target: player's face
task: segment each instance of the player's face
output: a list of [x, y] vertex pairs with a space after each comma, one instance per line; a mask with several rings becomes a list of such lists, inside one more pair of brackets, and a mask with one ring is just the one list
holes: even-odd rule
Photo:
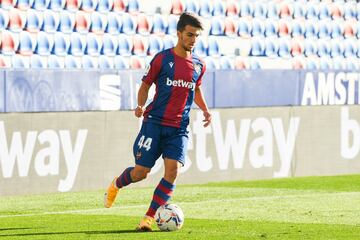
[[182, 32], [179, 32], [178, 30], [178, 40], [180, 44], [185, 51], [192, 51], [195, 45], [196, 41], [200, 34], [201, 29], [188, 25], [187, 24]]

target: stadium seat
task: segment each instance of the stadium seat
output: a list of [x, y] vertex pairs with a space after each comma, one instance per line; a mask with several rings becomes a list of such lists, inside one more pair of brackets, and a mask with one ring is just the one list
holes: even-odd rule
[[6, 11], [0, 8], [0, 30], [2, 31], [6, 29], [7, 29], [9, 22], [9, 17]]
[[111, 34], [115, 35], [120, 33], [122, 26], [121, 19], [116, 13], [110, 12], [107, 17], [107, 22], [108, 22], [106, 27], [105, 32]]
[[267, 12], [267, 10], [263, 2], [260, 2], [256, 1], [255, 3], [254, 1], [254, 6], [253, 17], [258, 19], [262, 19], [266, 18]]
[[55, 33], [59, 27], [60, 21], [58, 13], [55, 12], [50, 10], [45, 10], [43, 16], [43, 21], [42, 28], [41, 30], [46, 32], [49, 33]]
[[304, 34], [305, 38], [312, 38], [317, 37], [318, 31], [318, 26], [311, 21], [307, 21], [305, 25], [305, 32]]
[[226, 56], [221, 56], [219, 62], [220, 60], [220, 69], [224, 70], [228, 70], [235, 69], [234, 63], [232, 59], [230, 57]]
[[86, 35], [86, 41], [85, 54], [92, 56], [99, 56], [102, 46], [101, 41], [98, 39], [97, 38], [95, 34], [91, 33], [90, 33]]
[[177, 24], [179, 17], [175, 15], [169, 15], [168, 19], [168, 23], [166, 33], [172, 35], [176, 35], [177, 31]]
[[259, 62], [256, 58], [250, 58], [250, 62], [249, 66], [250, 64], [249, 68], [252, 70], [256, 70], [261, 69], [261, 66]]
[[353, 27], [356, 24], [352, 23], [354, 22], [348, 21], [346, 22], [345, 22], [344, 26], [344, 30], [343, 34], [345, 38], [350, 38], [354, 37], [355, 33], [354, 33], [355, 31]]
[[185, 3], [185, 10], [186, 12], [190, 12], [193, 13], [198, 14], [200, 8], [199, 3], [198, 1], [194, 0], [187, 0]]
[[56, 12], [61, 11], [65, 8], [65, 6], [66, 0], [51, 0], [48, 7], [49, 9]]
[[62, 11], [60, 14], [60, 20], [59, 24], [58, 31], [64, 33], [72, 33], [74, 29], [75, 24], [75, 20], [73, 16], [69, 13], [66, 11]]
[[220, 57], [221, 53], [220, 54], [220, 49], [219, 44], [216, 38], [217, 37], [209, 37], [208, 40], [207, 55], [209, 56], [216, 57]]
[[29, 57], [24, 56], [16, 54], [17, 55], [13, 55], [11, 59], [11, 64], [12, 68], [20, 69], [29, 68], [30, 64], [29, 59]]
[[287, 58], [291, 56], [291, 45], [289, 39], [290, 38], [280, 38], [279, 44], [278, 55], [278, 56], [283, 58]]
[[356, 31], [355, 29], [357, 39], [360, 39], [360, 24], [357, 24], [356, 27]]
[[240, 20], [238, 22], [238, 34], [240, 37], [249, 38], [251, 35], [251, 24], [250, 20], [249, 20], [245, 18], [240, 18]]
[[37, 41], [36, 39], [37, 44], [34, 52], [39, 55], [44, 56], [50, 55], [53, 47], [53, 41], [51, 37], [47, 34], [44, 32], [39, 32], [37, 35]]
[[43, 11], [47, 9], [49, 5], [50, 0], [34, 0], [32, 8], [39, 11]]
[[42, 57], [39, 55], [38, 55], [35, 54], [30, 57], [30, 67], [33, 69], [43, 69], [47, 68], [47, 64], [46, 59]]
[[265, 22], [265, 30], [264, 34], [266, 38], [267, 37], [276, 36], [278, 32], [278, 27], [277, 23], [273, 20], [270, 19]]
[[122, 56], [117, 55], [117, 56], [114, 57], [114, 68], [118, 70], [127, 69], [131, 68], [130, 67], [129, 64], [129, 60], [126, 58], [125, 58]]
[[13, 55], [18, 48], [19, 42], [14, 36], [14, 33], [4, 30], [6, 31], [2, 31], [0, 37], [1, 35], [1, 46], [0, 51], [2, 55]]
[[175, 15], [179, 15], [184, 11], [184, 7], [182, 1], [180, 0], [173, 0], [172, 3], [170, 13]]
[[82, 33], [88, 33], [89, 31], [90, 26], [90, 22], [89, 15], [82, 11], [77, 11], [75, 17], [75, 28], [77, 32]]
[[84, 55], [83, 57], [82, 55], [81, 61], [81, 65], [83, 69], [96, 69], [98, 68], [98, 64], [97, 66], [96, 62], [93, 57], [92, 57], [88, 55]]
[[206, 18], [210, 18], [212, 15], [213, 10], [213, 6], [211, 2], [207, 0], [200, 0], [200, 6], [199, 15], [202, 17]]
[[112, 12], [113, 6], [114, 8], [113, 3], [114, 5], [113, 0], [100, 0], [98, 4], [96, 10], [97, 12], [106, 14], [110, 12], [111, 10]]
[[237, 16], [235, 17], [239, 16], [239, 7], [237, 1], [231, 0], [227, 0], [226, 3], [226, 16]]
[[345, 2], [344, 8], [344, 12], [343, 16], [345, 20], [353, 19], [356, 18], [356, 6], [354, 2], [347, 2], [346, 4]]
[[330, 54], [331, 58], [342, 57], [344, 53], [344, 47], [342, 43], [342, 41], [336, 39], [332, 39], [331, 41], [331, 45]]
[[121, 55], [122, 56], [130, 56], [132, 48], [133, 48], [132, 43], [131, 37], [130, 37], [125, 34], [119, 34], [121, 35], [117, 36], [118, 40], [118, 50], [117, 54]]
[[220, 66], [218, 60], [210, 56], [206, 57], [204, 59], [206, 65], [206, 69], [209, 70], [215, 70], [220, 69]]
[[176, 43], [176, 41], [174, 37], [170, 35], [165, 35], [163, 39], [164, 49], [168, 49], [174, 47]]
[[160, 14], [155, 14], [153, 17], [153, 22], [152, 26], [151, 33], [163, 35], [166, 33], [166, 23], [162, 15]]
[[304, 50], [303, 43], [302, 45], [302, 41], [298, 40], [292, 40], [291, 44], [291, 48], [290, 52], [293, 57], [295, 57], [303, 54]]
[[264, 54], [265, 56], [273, 58], [278, 56], [278, 52], [279, 48], [277, 41], [279, 40], [276, 38], [265, 38], [265, 50]]
[[291, 37], [294, 37], [292, 38], [303, 36], [305, 32], [305, 27], [303, 21], [295, 21], [297, 20], [293, 21], [293, 24], [291, 28]]
[[333, 70], [345, 70], [346, 68], [346, 66], [345, 59], [341, 57], [335, 57], [337, 58], [333, 58], [332, 67], [333, 65]]
[[54, 36], [54, 43], [52, 51], [52, 54], [59, 56], [63, 56], [67, 55], [68, 51], [70, 47], [70, 40], [65, 36], [67, 35], [60, 32], [56, 32]]
[[89, 31], [94, 33], [97, 34], [102, 34], [104, 33], [107, 26], [106, 25], [106, 17], [101, 14], [97, 12], [93, 12], [91, 15], [90, 20], [90, 26]]
[[[92, 12], [96, 9], [98, 4], [98, 0], [82, 0], [81, 7], [80, 5], [80, 10], [82, 10], [86, 12]], [[99, 1], [101, 2], [104, 0]]]
[[327, 3], [321, 3], [319, 7], [319, 16], [318, 16], [320, 20], [325, 19], [330, 19], [331, 17], [329, 6], [329, 4]]
[[306, 60], [306, 69], [309, 70], [317, 70], [319, 69], [319, 65], [317, 59], [315, 58], [310, 58]]
[[1, 8], [4, 9], [11, 9], [15, 7], [16, 6], [16, 2], [18, 1], [14, 0], [2, 0], [1, 3]]
[[149, 38], [149, 45], [147, 51], [147, 55], [151, 55], [152, 56], [159, 52], [159, 51], [163, 50], [164, 45], [162, 40], [159, 36], [151, 34]]
[[80, 69], [82, 64], [81, 65], [81, 60], [77, 58], [76, 58], [72, 55], [68, 55], [66, 56], [65, 57], [65, 68], [68, 69]]
[[342, 38], [343, 36], [344, 31], [343, 29], [343, 25], [338, 22], [332, 21], [331, 26], [331, 35], [330, 33], [331, 38]]
[[19, 35], [19, 42], [18, 53], [22, 55], [27, 56], [32, 55], [34, 50], [34, 46], [35, 44], [32, 39], [29, 32], [25, 31], [22, 31]]
[[237, 32], [235, 19], [229, 18], [225, 18], [224, 29], [224, 33], [226, 36], [233, 37], [237, 36]]
[[350, 39], [346, 39], [344, 43], [344, 57], [346, 58], [355, 57], [357, 52], [357, 48], [356, 41], [358, 40]]
[[321, 70], [328, 70], [332, 69], [332, 60], [328, 57], [322, 57], [321, 59], [320, 57], [319, 68]]
[[114, 64], [113, 59], [107, 56], [103, 56], [102, 54], [99, 58], [98, 63], [100, 71], [101, 70], [105, 70], [112, 69], [114, 68]]
[[60, 58], [58, 56], [54, 55], [50, 55], [48, 58], [48, 68], [53, 69], [59, 69], [64, 68], [64, 63], [60, 61]]
[[143, 58], [139, 58], [138, 56], [131, 56], [130, 59], [130, 68], [133, 69], [144, 69], [145, 67], [145, 62]]
[[32, 9], [28, 9], [30, 10], [27, 10], [27, 13], [25, 26], [25, 30], [29, 32], [35, 33], [40, 31], [43, 22], [42, 15], [43, 14], [39, 14], [38, 11]]
[[124, 12], [126, 11], [126, 7], [127, 7], [125, 3], [125, 0], [113, 0], [113, 8], [114, 12]]
[[304, 3], [300, 2], [295, 2], [293, 5], [293, 12], [292, 17], [295, 19], [300, 19], [304, 17], [306, 12]]
[[118, 42], [116, 37], [109, 34], [104, 34], [103, 39], [103, 43], [102, 47], [101, 52], [102, 55], [111, 56], [115, 56], [118, 50]]
[[81, 0], [66, 0], [65, 8], [66, 10], [75, 12], [78, 11], [81, 5]]
[[140, 9], [140, 5], [138, 1], [139, 0], [128, 0], [127, 9], [126, 7], [128, 13], [134, 14], [138, 13]]
[[207, 46], [204, 39], [203, 38], [199, 38], [201, 39], [198, 39], [194, 47], [194, 48], [193, 52], [200, 57], [205, 57], [207, 54]]
[[121, 32], [130, 35], [135, 34], [136, 30], [136, 21], [132, 18], [133, 17], [129, 14], [126, 13], [122, 15], [122, 25]]
[[248, 69], [249, 68], [249, 64], [246, 58], [240, 56], [236, 56], [234, 61], [234, 65], [235, 69], [240, 70]]
[[279, 17], [279, 13], [278, 4], [277, 4], [273, 2], [269, 2], [267, 5], [266, 17], [269, 19], [277, 19]]
[[137, 30], [136, 28], [137, 33], [144, 35], [149, 35], [150, 33], [150, 27], [149, 18], [144, 14], [139, 14], [137, 17]]
[[331, 22], [327, 21], [320, 21], [318, 25], [318, 38], [331, 38]]
[[264, 56], [265, 54], [265, 46], [264, 39], [260, 38], [253, 38], [251, 41], [251, 47], [249, 55], [252, 56]]
[[335, 4], [332, 4], [331, 7], [331, 17], [333, 20], [337, 19], [342, 18], [342, 14], [341, 10], [339, 6]]
[[34, 0], [17, 0], [16, 3], [16, 8], [20, 10], [29, 10], [27, 9], [31, 8], [32, 5]]
[[264, 36], [265, 28], [264, 22], [257, 19], [254, 19], [252, 22], [251, 32], [251, 36], [254, 37], [260, 36]]
[[317, 53], [317, 48], [316, 43], [311, 39], [307, 39], [309, 40], [305, 40], [304, 47], [304, 55], [307, 57], [315, 56]]
[[221, 17], [225, 16], [225, 9], [223, 4], [221, 0], [215, 0], [213, 3], [212, 16], [223, 16]]
[[247, 1], [243, 1], [242, 3], [241, 1], [240, 8], [240, 16], [243, 17], [252, 17], [253, 13], [253, 7], [251, 2]]
[[133, 55], [144, 56], [147, 54], [146, 51], [147, 49], [145, 41], [146, 38], [143, 37], [139, 35], [134, 35], [133, 38], [133, 44], [132, 53]]
[[314, 4], [308, 4], [306, 5], [307, 7], [305, 15], [305, 18], [308, 19], [313, 19], [318, 18], [319, 12], [318, 6]]
[[289, 35], [291, 30], [290, 31], [290, 26], [288, 24], [287, 20], [280, 20], [278, 24], [278, 36], [280, 37], [284, 37]]
[[281, 18], [287, 18], [292, 16], [292, 14], [289, 6], [287, 2], [283, 2], [280, 7], [279, 12], [280, 19]]
[[85, 49], [86, 45], [86, 41], [82, 35], [76, 32], [73, 32], [70, 37], [70, 41], [69, 54], [73, 55], [74, 56], [83, 56]]
[[356, 20], [359, 21], [360, 21], [360, 4], [357, 4], [356, 15]]
[[9, 12], [9, 18], [8, 29], [12, 31], [13, 32], [20, 32], [24, 28], [26, 19], [25, 18], [23, 19], [21, 15], [22, 12], [19, 10], [15, 9], [11, 9]]
[[331, 47], [328, 40], [319, 40], [318, 43], [317, 55], [320, 57], [325, 57], [330, 56], [330, 49]]
[[10, 67], [6, 62], [2, 56], [0, 54], [0, 70], [2, 68], [6, 68]]
[[292, 65], [292, 69], [298, 70], [300, 69], [304, 69], [304, 66], [303, 59], [299, 58], [293, 58]]

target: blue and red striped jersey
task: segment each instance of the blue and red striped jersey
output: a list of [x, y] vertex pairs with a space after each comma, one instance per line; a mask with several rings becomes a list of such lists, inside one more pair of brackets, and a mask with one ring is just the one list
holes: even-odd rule
[[186, 58], [181, 57], [175, 54], [173, 48], [158, 52], [160, 53], [156, 54], [150, 63], [148, 71], [144, 76], [142, 81], [149, 85], [154, 83], [156, 87], [155, 95], [153, 100], [147, 107], [144, 113], [144, 121], [146, 121], [179, 128], [185, 127], [186, 128], [189, 123], [189, 112], [194, 99], [195, 87], [196, 87], [201, 85], [202, 77], [206, 68], [204, 62], [197, 56], [193, 54]]

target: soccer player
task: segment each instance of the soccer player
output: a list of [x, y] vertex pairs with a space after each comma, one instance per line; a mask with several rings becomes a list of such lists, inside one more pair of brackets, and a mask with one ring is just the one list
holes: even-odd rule
[[[115, 178], [108, 188], [104, 198], [104, 204], [107, 208], [111, 207], [116, 197], [118, 190], [130, 184], [145, 179], [158, 158], [163, 155], [165, 171], [164, 176], [155, 189], [151, 203], [144, 217], [136, 228], [139, 231], [151, 231], [155, 213], [158, 207], [168, 202], [175, 188], [175, 181], [178, 175], [180, 166], [184, 165], [187, 150], [188, 134], [187, 127], [189, 123], [189, 113], [193, 100], [203, 112], [205, 128], [211, 123], [211, 116], [200, 86], [205, 69], [205, 63], [192, 53], [195, 43], [203, 28], [198, 16], [188, 13], [184, 13], [180, 16], [177, 26], [178, 43], [175, 47], [160, 52], [154, 56], [147, 72], [144, 76], [138, 94], [138, 105], [135, 110], [135, 117], [144, 117], [141, 129], [134, 143], [133, 152], [135, 159], [135, 167], [127, 167], [120, 176]], [[150, 87], [153, 83], [157, 86], [153, 101], [144, 109]]]

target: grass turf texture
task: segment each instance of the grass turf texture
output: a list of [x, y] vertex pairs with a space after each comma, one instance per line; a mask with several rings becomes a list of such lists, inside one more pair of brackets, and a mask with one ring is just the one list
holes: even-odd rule
[[185, 216], [185, 223], [182, 229], [176, 232], [168, 232], [136, 233], [134, 229], [141, 217], [146, 211], [152, 196], [153, 188], [129, 188], [122, 190], [114, 207], [110, 209], [102, 208], [103, 191], [49, 194], [30, 196], [0, 197], [0, 239], [138, 239], [294, 239], [360, 239], [360, 174], [350, 176], [316, 177], [278, 179], [259, 181], [247, 181], [177, 186], [172, 202], [176, 203], [183, 209]]

